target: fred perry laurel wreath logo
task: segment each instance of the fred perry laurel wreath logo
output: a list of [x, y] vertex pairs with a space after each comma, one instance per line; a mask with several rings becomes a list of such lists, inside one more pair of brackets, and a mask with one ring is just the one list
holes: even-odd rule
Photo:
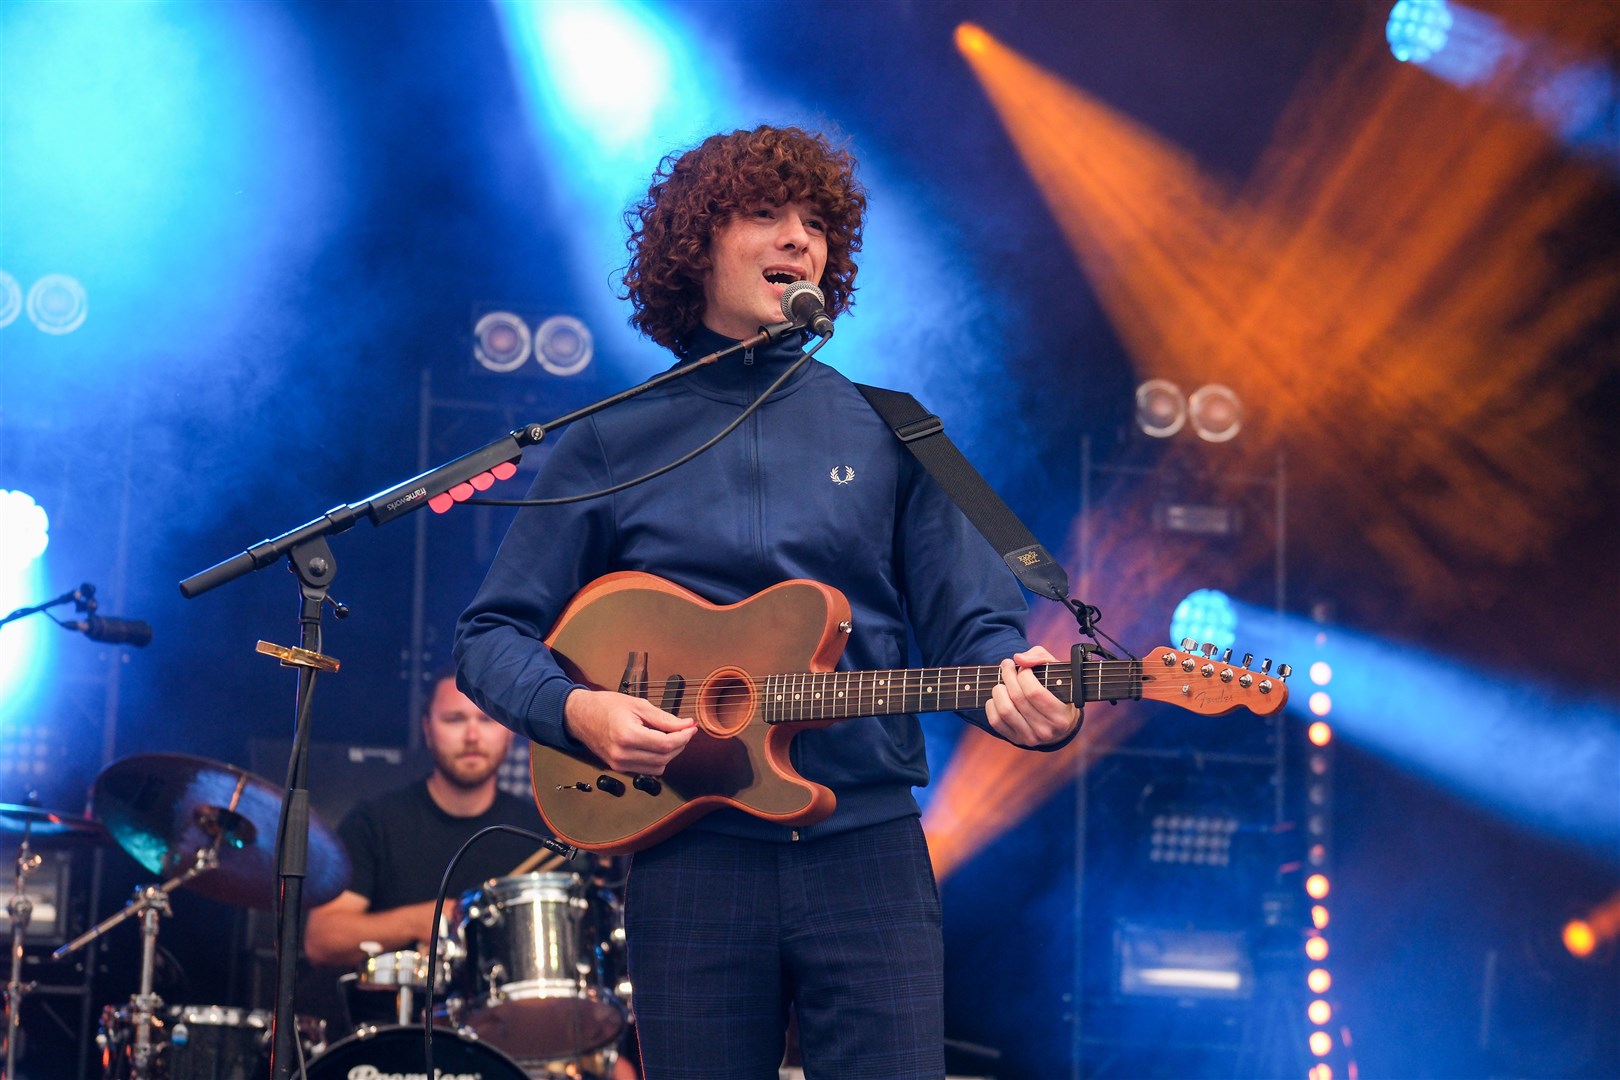
[[841, 467], [835, 465], [830, 472], [830, 477], [835, 484], [844, 485], [851, 483], [855, 476], [855, 472], [852, 466], [845, 465]]

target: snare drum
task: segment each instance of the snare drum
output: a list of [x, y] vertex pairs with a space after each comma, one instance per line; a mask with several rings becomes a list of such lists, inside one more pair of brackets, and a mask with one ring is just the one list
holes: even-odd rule
[[[354, 1078], [425, 1077], [423, 1033], [419, 1026], [405, 1027], [366, 1028], [333, 1044], [320, 1056], [307, 1065], [307, 1080], [350, 1080]], [[444, 1028], [435, 1028], [433, 1034], [433, 1052], [435, 1072], [445, 1080], [455, 1077], [476, 1077], [482, 1080], [528, 1080], [526, 1073], [502, 1053], [470, 1036]]]
[[460, 989], [464, 999], [458, 1021], [526, 1066], [590, 1052], [610, 1044], [625, 1028], [627, 1009], [613, 990], [615, 978], [611, 941], [619, 920], [617, 899], [573, 873], [551, 872], [495, 879], [462, 897], [460, 931], [463, 954]]

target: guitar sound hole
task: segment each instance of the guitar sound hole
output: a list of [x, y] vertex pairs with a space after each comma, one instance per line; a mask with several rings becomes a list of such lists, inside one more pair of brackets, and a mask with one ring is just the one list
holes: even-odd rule
[[712, 736], [729, 738], [744, 729], [752, 716], [755, 708], [755, 694], [753, 684], [741, 670], [732, 668], [718, 670], [705, 683], [699, 696], [698, 717], [700, 727]]

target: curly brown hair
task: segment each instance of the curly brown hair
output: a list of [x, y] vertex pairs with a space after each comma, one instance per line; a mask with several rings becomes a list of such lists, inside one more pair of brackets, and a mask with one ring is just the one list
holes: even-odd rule
[[857, 268], [853, 255], [860, 250], [867, 195], [854, 176], [856, 161], [847, 151], [834, 147], [825, 136], [793, 127], [761, 127], [710, 136], [693, 149], [664, 157], [644, 198], [625, 212], [631, 256], [623, 275], [624, 296], [635, 308], [629, 323], [656, 342], [678, 353], [700, 324], [704, 306], [703, 278], [712, 267], [709, 248], [715, 230], [739, 214], [755, 207], [807, 202], [823, 216], [828, 258], [821, 283], [827, 312], [835, 317], [852, 306]]

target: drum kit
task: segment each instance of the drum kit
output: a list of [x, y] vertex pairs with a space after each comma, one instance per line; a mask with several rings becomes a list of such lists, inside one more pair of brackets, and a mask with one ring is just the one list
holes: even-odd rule
[[[405, 1075], [423, 1071], [423, 1018], [433, 1015], [433, 1061], [440, 1076], [479, 1075], [489, 1080], [616, 1076], [618, 1044], [630, 1021], [620, 905], [612, 889], [574, 873], [551, 870], [492, 879], [455, 900], [435, 948], [440, 957], [431, 973], [426, 951], [369, 949], [362, 968], [343, 977], [351, 1012], [363, 1021], [331, 1043], [323, 1020], [297, 1017], [298, 1074], [316, 1080]], [[5, 1071], [0, 1080], [15, 1080], [21, 1004], [33, 985], [22, 981], [23, 944], [33, 907], [25, 886], [40, 862], [35, 842], [116, 844], [161, 882], [139, 886], [124, 908], [54, 951], [53, 960], [68, 957], [128, 919], [139, 919], [141, 948], [138, 990], [124, 1003], [103, 1008], [97, 1041], [104, 1080], [256, 1080], [268, 1076], [272, 1013], [233, 1006], [166, 1003], [153, 991], [160, 917], [172, 915], [169, 894], [181, 887], [233, 905], [270, 911], [276, 896], [274, 853], [283, 792], [271, 783], [233, 766], [182, 754], [144, 754], [117, 761], [97, 776], [88, 819], [26, 805], [0, 803], [0, 835], [17, 843], [14, 896], [10, 899], [11, 967], [5, 990]], [[348, 858], [333, 831], [311, 814], [305, 898], [312, 907], [338, 897], [348, 882]]]

